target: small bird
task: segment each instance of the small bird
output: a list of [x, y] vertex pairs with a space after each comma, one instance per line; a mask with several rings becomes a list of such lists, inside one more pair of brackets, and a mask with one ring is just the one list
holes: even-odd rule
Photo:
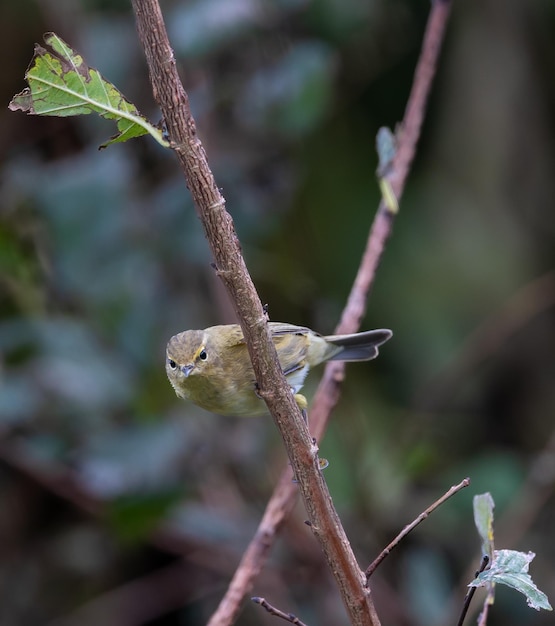
[[[167, 344], [166, 361], [167, 376], [177, 395], [192, 402], [205, 410], [224, 415], [242, 417], [258, 416], [267, 413], [266, 405], [257, 392], [257, 384], [242, 331], [240, 325], [220, 325], [201, 330], [187, 330], [172, 337]], [[307, 328], [287, 323], [269, 322], [272, 337], [283, 372], [294, 394], [301, 389], [310, 368], [328, 360], [355, 361], [366, 361], [378, 356], [378, 347], [393, 335], [387, 328], [346, 335], [323, 336]]]

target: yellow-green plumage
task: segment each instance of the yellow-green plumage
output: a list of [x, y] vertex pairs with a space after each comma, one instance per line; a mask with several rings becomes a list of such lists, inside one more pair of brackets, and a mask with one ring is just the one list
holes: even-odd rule
[[[178, 396], [189, 400], [202, 408], [215, 413], [233, 416], [257, 416], [267, 412], [266, 406], [256, 393], [256, 381], [241, 328], [237, 325], [222, 325], [200, 330], [189, 330], [173, 336], [167, 344], [166, 371], [169, 379]], [[378, 347], [392, 336], [391, 331], [386, 329], [374, 330], [356, 334], [324, 337], [307, 328], [285, 323], [270, 322], [269, 326], [281, 366], [291, 387], [295, 393], [300, 389], [310, 368], [328, 360], [361, 361], [372, 359], [378, 355]]]

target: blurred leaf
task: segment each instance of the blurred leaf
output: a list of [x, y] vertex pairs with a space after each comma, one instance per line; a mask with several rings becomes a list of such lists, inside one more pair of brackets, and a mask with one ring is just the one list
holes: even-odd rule
[[[455, 482], [460, 475], [467, 475], [472, 477], [472, 484], [477, 492], [487, 492], [492, 494], [498, 514], [502, 514], [513, 501], [515, 492], [521, 487], [525, 478], [525, 468], [520, 460], [505, 450], [492, 449], [465, 459], [461, 462], [456, 464], [451, 463], [449, 473], [450, 480]], [[469, 490], [465, 490], [453, 504], [461, 513], [473, 505], [473, 497]], [[467, 428], [468, 420], [464, 415], [454, 414], [448, 416], [448, 419], [458, 420], [461, 425], [461, 431], [454, 435], [462, 440], [463, 430]]]
[[473, 505], [475, 525], [482, 540], [482, 553], [491, 560], [492, 556], [494, 542], [493, 527], [493, 517], [494, 503], [493, 499], [489, 493], [485, 493], [480, 495], [476, 495], [473, 500]]
[[46, 33], [44, 37], [45, 43], [52, 48], [53, 53], [36, 44], [32, 62], [25, 76], [29, 86], [13, 98], [9, 105], [10, 110], [15, 111], [20, 110], [29, 114], [62, 117], [88, 114], [95, 112], [107, 119], [116, 120], [119, 132], [100, 148], [149, 133], [160, 144], [167, 147], [168, 143], [163, 137], [161, 131], [150, 124], [138, 111], [135, 106], [124, 98], [114, 85], [104, 79], [97, 70], [88, 67], [82, 58], [54, 33]]
[[246, 544], [256, 529], [257, 516], [247, 516], [244, 511], [237, 513], [228, 509], [224, 505], [220, 507], [203, 504], [188, 500], [177, 506], [173, 509], [168, 519], [168, 524], [179, 529], [188, 536], [194, 536], [206, 542], [230, 546], [234, 549], [241, 550]]
[[546, 595], [537, 588], [528, 573], [529, 564], [535, 558], [535, 554], [531, 552], [526, 553], [510, 550], [495, 550], [493, 556], [493, 560], [490, 567], [476, 577], [468, 586], [479, 587], [488, 586], [495, 583], [503, 584], [513, 588], [525, 595], [528, 606], [537, 610], [553, 610]]
[[32, 464], [43, 463], [46, 469], [50, 468], [49, 463], [53, 461], [57, 462], [62, 461], [67, 459], [67, 442], [58, 433], [38, 432], [37, 435], [26, 438], [22, 443], [18, 451], [18, 454]]
[[323, 118], [330, 108], [333, 95], [333, 83], [336, 66], [336, 59], [332, 49], [321, 42], [311, 41], [303, 41], [294, 46], [287, 54], [271, 67], [258, 70], [247, 84], [238, 101], [237, 110], [241, 123], [253, 129], [266, 129], [283, 133], [296, 138], [312, 130]]
[[134, 425], [90, 436], [86, 446], [80, 452], [76, 461], [80, 469], [79, 476], [86, 488], [100, 498], [110, 499], [130, 494], [171, 490], [183, 484], [180, 467], [189, 450], [190, 443], [184, 423], [180, 421], [169, 421], [142, 425]]
[[168, 27], [171, 39], [175, 44], [179, 53], [184, 56], [200, 56], [214, 51], [244, 34], [254, 27], [260, 21], [262, 6], [258, 0], [201, 0], [190, 3], [180, 3], [168, 22]]
[[179, 489], [146, 493], [137, 493], [121, 497], [111, 502], [108, 506], [108, 520], [121, 538], [133, 541], [145, 537], [165, 517], [167, 513], [180, 499], [182, 495]]
[[[371, 34], [376, 22], [379, 24], [380, 3], [376, 0], [370, 0], [364, 3], [357, 0], [320, 0], [310, 3], [310, 19], [317, 27], [319, 32], [325, 34], [326, 38], [341, 42], [347, 41], [357, 33]], [[395, 3], [391, 2], [391, 11], [396, 10]], [[399, 21], [401, 16], [397, 16]]]
[[[12, 306], [17, 312], [30, 313], [43, 312], [43, 296], [40, 266], [36, 256], [36, 247], [35, 234], [32, 227], [22, 219], [4, 219], [4, 215], [0, 219], [0, 308], [5, 300], [12, 299]], [[1, 292], [5, 290], [6, 294]]]
[[8, 272], [13, 275], [16, 274], [19, 280], [28, 280], [30, 274], [34, 265], [36, 265], [36, 261], [32, 260], [23, 251], [19, 242], [15, 240], [13, 234], [6, 229], [0, 227], [0, 270]]
[[188, 3], [179, 3], [168, 19], [168, 28], [171, 39], [180, 55], [188, 57], [200, 57], [209, 55], [222, 50], [236, 40], [243, 39], [253, 31], [265, 27], [272, 27], [278, 19], [282, 19], [290, 12], [301, 9], [309, 4], [308, 0], [275, 0], [271, 4], [260, 0], [199, 0]]
[[[14, 365], [2, 378], [0, 383], [1, 399], [0, 418], [9, 421], [30, 420], [38, 411], [57, 421], [69, 416], [74, 418], [76, 410], [81, 418], [88, 416], [99, 422], [99, 413], [120, 408], [129, 402], [132, 391], [133, 369], [124, 363], [123, 359], [101, 343], [97, 335], [85, 323], [61, 316], [26, 321], [0, 322], [0, 349]], [[71, 420], [72, 428], [80, 432], [87, 427], [87, 419]]]
[[28, 420], [39, 405], [40, 394], [36, 388], [28, 384], [27, 376], [12, 374], [0, 376], [0, 424], [4, 425], [17, 423]]
[[37, 321], [33, 326], [34, 334], [41, 352], [30, 365], [30, 371], [35, 385], [68, 404], [70, 411], [72, 406], [90, 414], [123, 406], [128, 402], [132, 391], [133, 372], [120, 355], [113, 354], [102, 346], [98, 338], [88, 326], [65, 318], [53, 319]]
[[441, 550], [430, 547], [425, 548], [414, 547], [407, 550], [402, 559], [402, 564], [399, 569], [402, 574], [401, 584], [406, 594], [411, 613], [419, 616], [414, 624], [437, 624], [442, 622], [442, 617], [445, 597], [449, 595], [449, 569], [446, 557]]
[[[52, 261], [55, 272], [56, 290], [67, 296], [99, 305], [123, 299], [133, 290], [145, 288], [149, 283], [144, 261], [148, 248], [133, 246], [129, 207], [130, 202], [126, 195], [131, 178], [129, 161], [123, 151], [112, 151], [99, 157], [97, 150], [83, 153], [69, 161], [53, 164], [45, 169], [39, 170], [29, 165], [16, 168], [11, 174], [36, 202], [42, 215], [46, 217], [52, 250]], [[143, 275], [142, 281], [132, 280], [132, 275]], [[138, 262], [143, 264], [143, 268], [136, 267]]]

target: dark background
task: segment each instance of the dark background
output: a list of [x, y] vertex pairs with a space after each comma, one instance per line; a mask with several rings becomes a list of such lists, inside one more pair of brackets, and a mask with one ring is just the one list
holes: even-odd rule
[[[272, 420], [219, 418], [176, 399], [164, 375], [164, 347], [169, 336], [181, 330], [235, 320], [227, 298], [211, 268], [209, 251], [174, 155], [146, 137], [99, 152], [96, 147], [115, 132], [113, 124], [91, 116], [74, 119], [34, 118], [7, 111], [8, 100], [25, 86], [23, 75], [43, 31], [56, 31], [156, 123], [158, 119], [128, 1], [4, 0], [1, 4], [0, 229], [0, 625], [203, 625], [219, 600], [286, 461]], [[374, 575], [375, 598], [384, 625], [453, 625], [468, 583], [479, 563], [479, 540], [473, 525], [472, 496], [489, 490], [496, 501], [496, 547], [537, 552], [530, 573], [554, 602], [555, 354], [555, 166], [555, 1], [456, 0], [415, 166], [372, 292], [364, 328], [389, 327], [396, 333], [375, 362], [349, 366], [343, 397], [320, 449], [330, 463], [325, 476], [361, 566], [365, 567], [405, 524], [456, 482], [469, 475], [473, 484], [420, 526]], [[161, 4], [210, 163], [233, 216], [249, 267], [272, 319], [308, 325], [323, 333], [332, 332], [349, 291], [379, 198], [374, 139], [379, 126], [394, 126], [402, 118], [430, 2], [390, 0], [168, 0]], [[313, 626], [346, 623], [341, 601], [299, 504], [272, 552], [270, 564], [256, 582], [254, 592]], [[519, 593], [499, 588], [489, 625], [552, 625], [553, 614], [530, 610]], [[239, 625], [276, 623], [259, 608], [245, 602]], [[307, 386], [309, 398], [319, 377], [314, 371]]]

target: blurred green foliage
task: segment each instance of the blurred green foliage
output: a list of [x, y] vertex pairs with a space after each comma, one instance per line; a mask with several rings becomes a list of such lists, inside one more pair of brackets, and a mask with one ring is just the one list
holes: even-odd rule
[[[175, 331], [234, 320], [232, 308], [210, 266], [211, 256], [174, 156], [146, 138], [98, 152], [111, 127], [98, 119], [35, 119], [3, 110], [0, 121], [0, 454], [0, 624], [205, 624], [254, 530], [286, 458], [271, 419], [235, 420], [212, 416], [176, 399], [163, 373], [164, 344]], [[473, 485], [439, 510], [389, 558], [375, 576], [375, 596], [384, 624], [450, 624], [480, 559], [472, 518], [472, 494], [490, 490], [496, 502], [497, 547], [535, 551], [531, 576], [553, 601], [553, 486], [551, 441], [555, 414], [554, 216], [554, 2], [481, 2], [456, 2], [417, 158], [371, 297], [365, 327], [391, 327], [395, 334], [376, 362], [350, 366], [341, 404], [320, 449], [330, 463], [325, 476], [362, 566], [366, 566], [400, 529], [453, 484], [469, 474]], [[272, 318], [332, 331], [356, 271], [377, 202], [375, 135], [381, 125], [395, 126], [403, 115], [430, 2], [338, 0], [173, 0], [162, 3], [166, 21], [209, 160], [236, 223], [249, 268]], [[0, 87], [4, 104], [21, 88], [33, 47], [45, 31], [56, 31], [155, 123], [159, 122], [128, 2], [108, 0], [67, 3], [6, 0], [0, 7], [0, 19], [9, 26], [0, 44], [4, 64]], [[344, 624], [343, 607], [298, 505], [253, 592], [310, 624]], [[526, 609], [523, 599], [499, 593], [489, 624], [542, 626], [551, 618]], [[258, 607], [247, 606], [238, 621], [243, 625], [272, 623]], [[315, 371], [308, 384], [309, 397], [319, 377]]]

